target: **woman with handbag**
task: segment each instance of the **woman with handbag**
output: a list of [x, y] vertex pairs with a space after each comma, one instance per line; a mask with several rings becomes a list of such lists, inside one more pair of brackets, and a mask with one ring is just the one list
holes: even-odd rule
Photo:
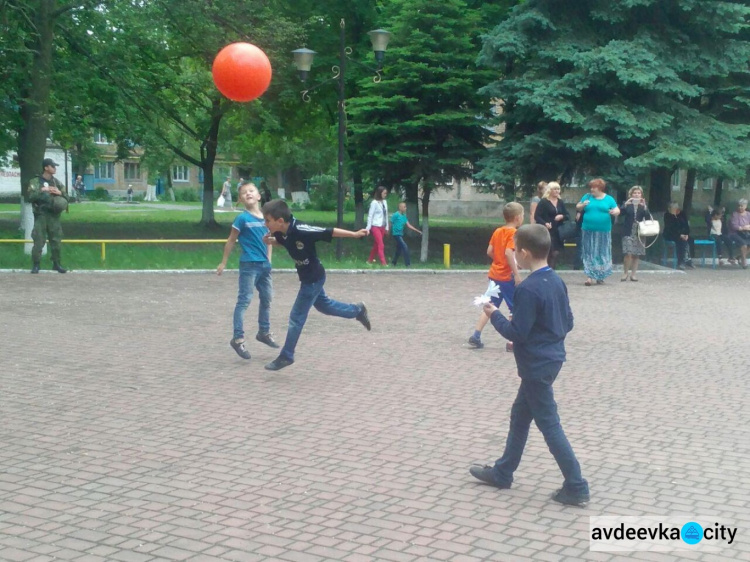
[[624, 221], [622, 244], [623, 257], [623, 275], [620, 282], [630, 281], [637, 282], [637, 274], [640, 258], [646, 254], [646, 247], [639, 237], [638, 228], [638, 223], [644, 220], [651, 215], [648, 211], [642, 188], [634, 185], [628, 192], [628, 199], [620, 208]]
[[564, 241], [561, 235], [560, 227], [570, 218], [564, 203], [560, 197], [561, 188], [559, 183], [555, 182], [549, 182], [541, 199], [536, 207], [533, 222], [545, 226], [549, 231], [551, 242], [550, 248], [547, 260], [550, 268], [555, 269], [558, 257], [560, 252], [564, 247]]
[[615, 200], [605, 192], [606, 182], [599, 177], [588, 182], [590, 193], [585, 195], [576, 206], [578, 211], [583, 211], [582, 234], [582, 252], [584, 271], [587, 277], [584, 285], [589, 286], [595, 283], [599, 285], [604, 284], [604, 279], [612, 274], [612, 257], [611, 240], [612, 218], [618, 216], [620, 211]]

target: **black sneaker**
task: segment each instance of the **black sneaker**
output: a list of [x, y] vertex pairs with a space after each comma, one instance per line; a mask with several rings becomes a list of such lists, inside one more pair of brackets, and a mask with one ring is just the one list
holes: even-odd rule
[[256, 340], [267, 345], [272, 348], [277, 348], [281, 347], [275, 342], [271, 333], [262, 333], [258, 332], [256, 335]]
[[470, 474], [479, 480], [489, 485], [502, 489], [510, 489], [510, 484], [498, 484], [495, 479], [495, 475], [494, 466], [488, 465], [483, 466], [475, 465], [470, 467]]
[[238, 355], [244, 359], [249, 360], [252, 356], [245, 346], [244, 340], [239, 342], [237, 342], [234, 338], [230, 340], [230, 346], [235, 350]]
[[361, 302], [356, 305], [360, 307], [360, 311], [355, 318], [358, 321], [369, 331], [371, 330], [371, 325], [368, 313], [367, 308], [364, 302]]
[[33, 264], [30, 273], [33, 274], [38, 274], [40, 270], [40, 265], [38, 264]]
[[590, 494], [587, 492], [580, 494], [574, 494], [564, 488], [560, 488], [556, 493], [552, 495], [552, 500], [564, 505], [567, 505], [579, 507], [585, 507], [589, 502], [590, 498]]
[[57, 272], [63, 274], [68, 272], [69, 271], [65, 268], [59, 263], [54, 263], [52, 269]]
[[468, 341], [469, 345], [477, 349], [481, 349], [485, 346], [484, 345], [481, 341], [481, 339], [476, 337], [473, 334], [469, 339]]
[[294, 360], [289, 359], [282, 356], [280, 356], [271, 362], [265, 365], [265, 370], [277, 371], [282, 369], [294, 363]]

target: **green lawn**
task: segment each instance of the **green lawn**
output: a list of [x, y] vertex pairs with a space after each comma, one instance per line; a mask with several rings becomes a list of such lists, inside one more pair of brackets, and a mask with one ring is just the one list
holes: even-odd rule
[[[216, 213], [215, 218], [221, 226], [217, 229], [208, 229], [198, 226], [201, 214], [200, 203], [177, 203], [186, 210], [170, 210], [159, 208], [161, 204], [118, 204], [87, 202], [71, 205], [70, 212], [63, 215], [64, 240], [127, 239], [226, 239], [236, 213]], [[73, 269], [214, 269], [221, 259], [223, 244], [107, 244], [106, 260], [102, 262], [100, 245], [64, 243], [63, 248], [63, 264]], [[431, 222], [430, 260], [423, 265], [418, 261], [420, 242], [418, 236], [408, 239], [414, 268], [443, 268], [443, 244], [451, 244], [452, 267], [487, 268], [486, 245], [493, 230], [498, 226], [497, 221], [489, 219], [467, 219], [433, 218]], [[344, 258], [338, 263], [335, 259], [335, 244], [318, 244], [318, 253], [328, 269], [365, 267], [373, 239], [367, 238], [360, 240], [343, 239]], [[21, 239], [18, 205], [0, 205], [0, 239]], [[0, 243], [0, 268], [27, 268], [30, 258], [24, 254], [22, 244]], [[299, 211], [294, 214], [303, 221], [322, 226], [335, 226], [335, 212]], [[293, 263], [283, 249], [276, 247], [273, 262], [277, 268], [293, 267]], [[235, 249], [227, 267], [238, 267], [239, 250]], [[354, 213], [345, 213], [345, 228], [353, 229]], [[395, 250], [392, 239], [386, 239], [386, 252], [389, 258]]]

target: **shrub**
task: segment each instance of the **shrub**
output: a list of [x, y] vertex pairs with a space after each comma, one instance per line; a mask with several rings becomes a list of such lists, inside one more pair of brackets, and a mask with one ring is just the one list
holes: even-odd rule
[[337, 209], [337, 203], [338, 183], [336, 177], [329, 175], [319, 175], [311, 178], [311, 185], [309, 193], [311, 202], [311, 207], [316, 210], [325, 211], [332, 211]]
[[8, 193], [6, 194], [0, 194], [0, 204], [21, 204], [21, 194], [17, 193], [13, 194]]
[[196, 190], [190, 189], [181, 189], [179, 190], [175, 190], [175, 200], [182, 202], [196, 202], [200, 201], [200, 192]]
[[96, 201], [110, 201], [111, 197], [106, 189], [99, 187], [92, 191], [87, 191], [87, 196], [89, 200]]

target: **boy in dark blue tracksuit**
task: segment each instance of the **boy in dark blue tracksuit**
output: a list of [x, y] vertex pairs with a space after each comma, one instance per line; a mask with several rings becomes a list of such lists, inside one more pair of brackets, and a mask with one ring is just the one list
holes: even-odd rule
[[584, 506], [589, 500], [588, 482], [582, 477], [580, 466], [560, 424], [552, 387], [566, 357], [564, 342], [567, 333], [573, 329], [573, 319], [565, 284], [546, 262], [550, 244], [549, 232], [543, 225], [525, 225], [518, 229], [516, 235], [516, 258], [519, 268], [531, 270], [531, 274], [516, 287], [514, 298], [514, 312], [512, 321], [508, 321], [494, 305], [488, 303], [483, 309], [500, 335], [514, 343], [514, 352], [521, 384], [511, 411], [510, 429], [503, 455], [492, 466], [471, 466], [470, 473], [479, 480], [502, 489], [511, 487], [514, 472], [519, 465], [532, 420], [538, 426], [565, 479], [563, 487], [552, 496], [555, 501], [568, 505]]

